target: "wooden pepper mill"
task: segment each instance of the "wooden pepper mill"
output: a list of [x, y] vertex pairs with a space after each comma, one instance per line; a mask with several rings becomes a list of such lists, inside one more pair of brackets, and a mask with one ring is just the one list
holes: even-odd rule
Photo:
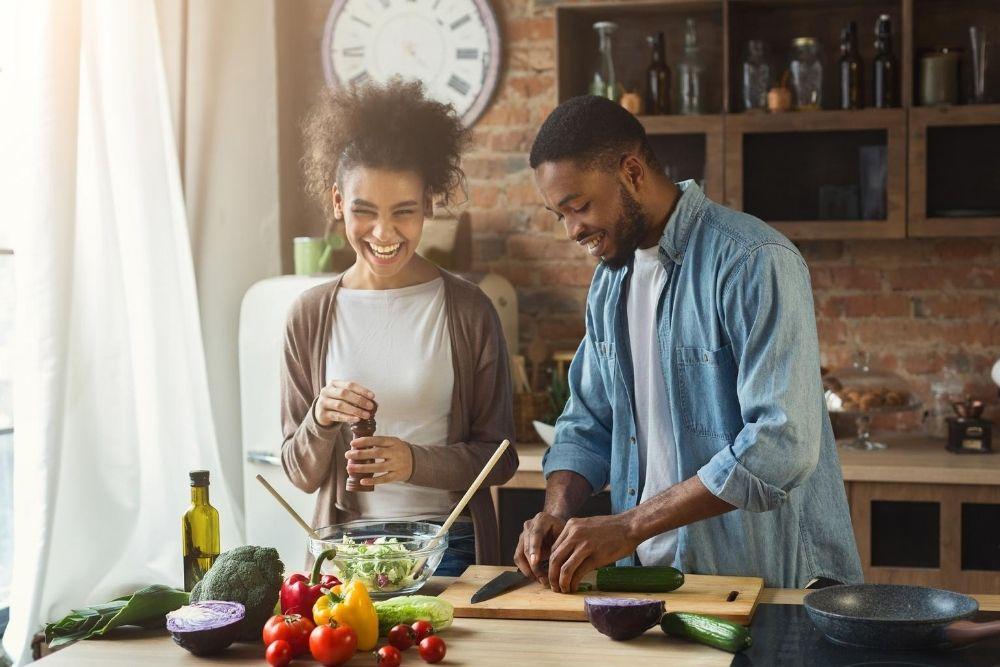
[[[376, 429], [375, 413], [378, 407], [377, 403], [371, 412], [371, 418], [367, 419], [351, 424], [351, 431], [354, 439], [373, 436]], [[346, 481], [346, 490], [353, 492], [369, 492], [374, 491], [374, 486], [363, 486], [360, 479], [373, 477], [373, 473], [358, 473], [355, 475], [349, 475]], [[366, 459], [357, 461], [361, 464], [367, 464], [374, 463], [376, 459]]]

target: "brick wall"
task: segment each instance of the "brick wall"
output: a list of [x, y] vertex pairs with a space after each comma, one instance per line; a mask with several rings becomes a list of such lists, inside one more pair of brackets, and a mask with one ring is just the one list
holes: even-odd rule
[[[849, 362], [855, 350], [869, 350], [873, 361], [891, 368], [911, 380], [925, 402], [932, 403], [932, 385], [961, 386], [965, 391], [994, 400], [998, 391], [989, 379], [989, 369], [1000, 354], [1000, 239], [809, 242], [799, 244], [812, 271], [823, 364], [835, 367]], [[561, 226], [541, 207], [525, 157], [536, 129], [556, 103], [554, 59], [555, 29], [551, 6], [517, 0], [494, 4], [503, 20], [507, 61], [499, 93], [476, 129], [476, 148], [464, 162], [469, 178], [476, 269], [500, 272], [517, 287], [520, 301], [522, 345], [539, 335], [555, 349], [574, 349], [583, 331], [583, 306], [594, 264], [575, 244], [566, 240]], [[914, 426], [920, 416], [903, 418], [898, 425]], [[1000, 418], [1000, 407], [992, 405], [989, 414]]]

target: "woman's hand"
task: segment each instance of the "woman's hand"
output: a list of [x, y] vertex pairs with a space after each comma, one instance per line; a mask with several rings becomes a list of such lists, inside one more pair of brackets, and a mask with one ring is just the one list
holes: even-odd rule
[[354, 382], [339, 380], [333, 380], [322, 389], [314, 407], [314, 417], [317, 423], [324, 427], [328, 427], [337, 422], [354, 423], [371, 417], [371, 410], [375, 409], [374, 392]]
[[[410, 445], [404, 441], [394, 437], [375, 436], [358, 438], [351, 442], [351, 449], [344, 455], [348, 459], [347, 470], [352, 477], [358, 473], [373, 473], [380, 476], [361, 479], [361, 485], [370, 486], [408, 480], [413, 473], [413, 458]], [[358, 463], [363, 460], [378, 460], [371, 463]]]

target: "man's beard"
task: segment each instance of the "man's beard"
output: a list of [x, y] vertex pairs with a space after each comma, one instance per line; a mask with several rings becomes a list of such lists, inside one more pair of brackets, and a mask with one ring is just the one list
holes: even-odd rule
[[603, 257], [602, 261], [611, 269], [618, 269], [628, 264], [648, 230], [650, 226], [648, 218], [637, 201], [620, 184], [620, 211], [619, 218], [613, 226], [611, 232], [614, 254], [609, 257]]

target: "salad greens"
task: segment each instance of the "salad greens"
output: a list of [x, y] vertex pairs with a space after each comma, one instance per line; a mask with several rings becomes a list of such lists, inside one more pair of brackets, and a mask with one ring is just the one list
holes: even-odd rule
[[368, 540], [356, 540], [345, 536], [337, 547], [336, 556], [331, 559], [340, 572], [340, 578], [346, 581], [361, 580], [370, 591], [389, 591], [401, 589], [413, 583], [420, 573], [413, 571], [418, 561], [396, 537], [380, 537]]

